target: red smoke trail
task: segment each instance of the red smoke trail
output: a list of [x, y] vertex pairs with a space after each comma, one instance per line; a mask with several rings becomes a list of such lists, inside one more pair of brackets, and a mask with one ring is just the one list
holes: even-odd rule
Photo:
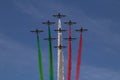
[[76, 80], [79, 80], [80, 70], [81, 59], [82, 47], [82, 32], [80, 35], [79, 47], [78, 50], [78, 54], [76, 67]]
[[[71, 75], [72, 63], [72, 49], [71, 48], [72, 44], [71, 40], [69, 39], [68, 40], [68, 67], [67, 76], [67, 80], [71, 80]], [[69, 32], [68, 33], [70, 39], [72, 37], [71, 36], [71, 25], [69, 28]]]

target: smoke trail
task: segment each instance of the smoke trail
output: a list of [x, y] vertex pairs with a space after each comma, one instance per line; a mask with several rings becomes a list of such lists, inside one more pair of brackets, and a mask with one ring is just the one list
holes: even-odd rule
[[38, 34], [37, 33], [37, 37], [38, 49], [38, 66], [39, 64], [38, 68], [39, 67], [40, 79], [40, 80], [44, 80], [43, 72], [42, 63], [42, 56], [40, 48], [40, 43]]
[[68, 69], [67, 76], [67, 80], [71, 80], [71, 72], [72, 66], [71, 68], [72, 63], [71, 58], [72, 60], [71, 48], [71, 41], [69, 41], [68, 44]]
[[[64, 63], [63, 65], [64, 61], [63, 58], [64, 58], [63, 54], [62, 49], [58, 48], [58, 79], [56, 80], [64, 80]], [[61, 45], [62, 45], [62, 33], [58, 31], [58, 46]], [[58, 23], [58, 30], [61, 29], [61, 20], [59, 18]]]
[[82, 49], [82, 32], [80, 35], [79, 47], [78, 50], [78, 54], [76, 67], [76, 80], [79, 80], [80, 70], [81, 59]]
[[62, 80], [64, 80], [64, 56], [62, 52]]
[[[72, 63], [72, 48], [71, 50], [72, 46], [71, 48], [72, 44], [72, 41], [68, 39], [68, 69], [67, 76], [67, 80], [71, 80], [71, 75]], [[69, 32], [68, 33], [70, 39], [71, 37], [71, 25], [69, 28]]]
[[54, 80], [54, 75], [53, 64], [53, 60], [52, 47], [51, 36], [50, 27], [48, 27], [48, 30], [49, 40], [50, 38], [49, 43], [49, 53], [50, 65], [50, 80]]

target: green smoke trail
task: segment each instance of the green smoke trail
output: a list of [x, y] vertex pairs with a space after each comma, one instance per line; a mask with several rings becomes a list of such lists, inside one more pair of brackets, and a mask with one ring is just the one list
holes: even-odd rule
[[50, 40], [49, 41], [49, 53], [50, 65], [50, 80], [54, 80], [54, 76], [53, 63], [53, 59], [52, 55], [53, 57], [52, 52], [52, 48], [51, 35], [50, 27], [48, 27], [48, 35]]
[[40, 80], [44, 80], [43, 72], [42, 63], [42, 56], [40, 48], [40, 43], [38, 34], [37, 35], [38, 48], [38, 64], [40, 77]]

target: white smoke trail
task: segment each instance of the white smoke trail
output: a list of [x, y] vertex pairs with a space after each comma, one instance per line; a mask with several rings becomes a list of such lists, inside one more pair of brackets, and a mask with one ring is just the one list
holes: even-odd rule
[[[63, 61], [64, 56], [63, 55], [62, 48], [58, 48], [58, 80], [64, 80], [64, 59]], [[60, 46], [61, 45], [62, 47], [62, 31], [58, 31], [58, 46]], [[61, 20], [59, 18], [58, 23], [58, 30], [61, 29], [62, 29], [61, 26]]]

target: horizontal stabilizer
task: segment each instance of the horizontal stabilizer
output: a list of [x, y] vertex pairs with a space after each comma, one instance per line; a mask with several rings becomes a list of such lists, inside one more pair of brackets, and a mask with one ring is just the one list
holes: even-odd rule
[[63, 38], [66, 40], [76, 40], [78, 38]]
[[53, 30], [59, 32], [64, 32], [68, 30], [64, 30], [60, 28], [56, 30]]
[[37, 32], [35, 33], [43, 32], [43, 30], [41, 30], [35, 29], [37, 30], [32, 30], [29, 32]]
[[56, 38], [44, 38], [44, 40], [54, 40], [58, 38]]
[[54, 46], [54, 48], [60, 48], [58, 49], [66, 48], [66, 46], [60, 46], [62, 45], [58, 46]]

